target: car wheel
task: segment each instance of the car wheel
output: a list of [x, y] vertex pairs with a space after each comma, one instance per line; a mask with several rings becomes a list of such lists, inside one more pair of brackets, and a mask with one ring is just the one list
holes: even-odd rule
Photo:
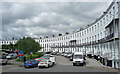
[[73, 66], [75, 66], [75, 63], [73, 63]]
[[48, 65], [48, 69], [50, 67], [49, 63]]
[[5, 64], [6, 66], [7, 62], [7, 60]]
[[80, 65], [83, 66], [85, 64], [83, 63]]
[[54, 61], [52, 65], [56, 64], [55, 63]]

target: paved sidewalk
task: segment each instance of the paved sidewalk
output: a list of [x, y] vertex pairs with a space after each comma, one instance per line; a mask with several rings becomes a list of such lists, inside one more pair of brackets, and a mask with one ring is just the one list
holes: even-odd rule
[[87, 58], [86, 56], [86, 66], [89, 67], [103, 67], [100, 63], [91, 58]]
[[91, 58], [87, 58], [86, 56], [86, 67], [93, 69], [106, 70], [104, 71], [113, 72], [118, 72], [118, 69], [110, 68], [106, 67], [96, 60]]
[[17, 65], [22, 67], [23, 65], [24, 67], [24, 63], [22, 62], [16, 62], [14, 58], [13, 60], [9, 60], [8, 63], [9, 64]]

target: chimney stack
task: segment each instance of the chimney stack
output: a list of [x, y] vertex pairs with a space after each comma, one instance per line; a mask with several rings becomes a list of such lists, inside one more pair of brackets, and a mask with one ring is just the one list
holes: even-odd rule
[[59, 36], [62, 36], [62, 34], [59, 34]]
[[65, 34], [69, 34], [67, 31]]

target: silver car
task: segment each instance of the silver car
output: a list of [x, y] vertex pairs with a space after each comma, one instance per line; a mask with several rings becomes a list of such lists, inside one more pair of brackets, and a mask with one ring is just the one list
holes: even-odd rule
[[1, 55], [0, 58], [0, 64], [7, 64], [8, 61], [5, 55]]
[[17, 58], [17, 54], [15, 53], [9, 53], [11, 54], [7, 54], [9, 55], [5, 58], [10, 59], [16, 59]]

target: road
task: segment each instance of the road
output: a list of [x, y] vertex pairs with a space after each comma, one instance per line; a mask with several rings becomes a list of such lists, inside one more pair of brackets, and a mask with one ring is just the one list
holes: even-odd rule
[[74, 66], [72, 65], [72, 61], [69, 61], [69, 59], [62, 56], [56, 56], [56, 64], [53, 66], [49, 68], [37, 68], [39, 67], [33, 68], [27, 68], [27, 69], [22, 66], [15, 65], [11, 64], [5, 65], [1, 68], [3, 68], [2, 71], [5, 72], [117, 72], [117, 70], [106, 68], [102, 67], [102, 65], [100, 65], [97, 61], [87, 58], [86, 63], [86, 65], [84, 66]]

